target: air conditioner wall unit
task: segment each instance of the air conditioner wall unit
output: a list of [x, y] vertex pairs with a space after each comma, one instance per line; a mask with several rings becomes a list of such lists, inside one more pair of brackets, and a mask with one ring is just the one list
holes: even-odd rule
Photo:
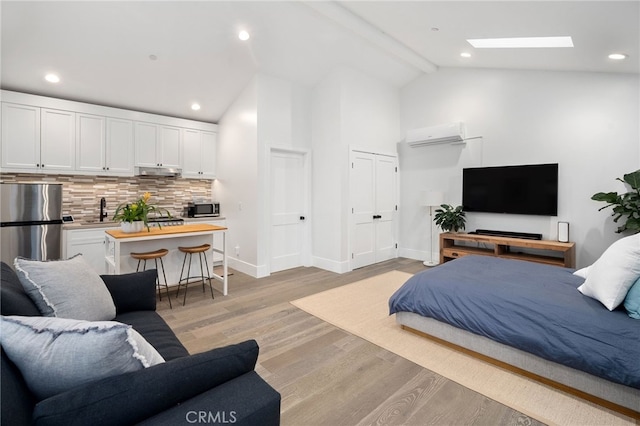
[[442, 144], [464, 143], [465, 135], [464, 124], [461, 122], [449, 124], [415, 129], [408, 130], [406, 136], [406, 143], [412, 147], [417, 147]]

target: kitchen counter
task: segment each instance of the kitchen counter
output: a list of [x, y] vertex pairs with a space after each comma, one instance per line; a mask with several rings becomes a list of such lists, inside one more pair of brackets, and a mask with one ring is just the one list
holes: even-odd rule
[[[179, 246], [195, 246], [203, 244], [210, 244], [212, 254], [205, 254], [209, 257], [216, 253], [222, 255], [222, 275], [216, 274], [212, 268], [213, 264], [212, 258], [208, 263], [212, 280], [220, 281], [223, 286], [222, 291], [223, 295], [227, 295], [228, 291], [226, 244], [226, 227], [202, 223], [189, 223], [179, 226], [166, 226], [161, 229], [152, 226], [150, 231], [145, 230], [135, 233], [125, 233], [118, 229], [105, 230], [105, 262], [109, 274], [121, 274], [135, 271], [137, 267], [137, 261], [131, 257], [131, 253], [153, 251], [162, 248], [169, 250], [163, 261], [169, 286], [177, 285], [180, 276], [181, 266], [184, 260], [184, 253], [179, 251]], [[215, 248], [215, 236], [222, 236], [222, 248]]]
[[184, 224], [186, 225], [174, 226], [165, 226], [161, 228], [155, 227], [151, 227], [149, 230], [145, 229], [140, 232], [126, 233], [119, 229], [105, 231], [107, 234], [116, 239], [140, 239], [169, 238], [172, 236], [182, 236], [178, 234], [198, 233], [214, 231], [224, 231], [228, 228], [219, 226], [204, 224]]
[[[72, 222], [63, 224], [63, 230], [84, 229], [94, 229], [114, 227], [120, 227], [120, 222], [108, 221], [101, 222], [97, 221]], [[222, 221], [227, 219], [224, 217], [217, 217], [195, 218], [179, 217], [184, 220], [185, 224], [190, 223]]]

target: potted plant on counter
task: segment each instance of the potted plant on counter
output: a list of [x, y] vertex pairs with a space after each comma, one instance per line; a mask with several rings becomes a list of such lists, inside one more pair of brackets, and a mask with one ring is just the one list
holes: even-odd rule
[[451, 232], [449, 231], [457, 232], [464, 229], [466, 220], [465, 213], [462, 209], [462, 206], [453, 207], [453, 206], [447, 204], [443, 204], [435, 211], [434, 222], [445, 232]]
[[145, 226], [149, 232], [148, 219], [148, 214], [151, 212], [155, 212], [160, 213], [164, 212], [171, 218], [171, 214], [165, 209], [162, 209], [149, 203], [151, 196], [150, 192], [145, 192], [142, 197], [132, 203], [124, 203], [119, 205], [116, 209], [113, 218], [114, 221], [121, 222], [121, 230], [126, 233], [141, 232]]

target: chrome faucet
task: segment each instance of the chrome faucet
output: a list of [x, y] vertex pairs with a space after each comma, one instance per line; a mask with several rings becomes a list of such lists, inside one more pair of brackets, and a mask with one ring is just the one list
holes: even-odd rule
[[100, 201], [100, 222], [103, 222], [104, 220], [108, 215], [105, 209], [106, 209], [106, 200], [103, 196]]

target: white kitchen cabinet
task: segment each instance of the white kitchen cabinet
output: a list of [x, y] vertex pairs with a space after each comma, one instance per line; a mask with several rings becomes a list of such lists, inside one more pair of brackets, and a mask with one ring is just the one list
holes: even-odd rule
[[57, 173], [72, 173], [75, 168], [75, 122], [76, 116], [74, 112], [8, 103], [2, 103], [2, 167], [20, 171], [51, 171]]
[[129, 120], [123, 120], [85, 114], [77, 114], [76, 127], [76, 133], [77, 141], [76, 146], [77, 172], [90, 172], [97, 175], [110, 175], [133, 176], [133, 122]]
[[93, 115], [78, 113], [76, 118], [76, 148], [77, 170], [81, 171], [94, 172], [96, 175], [105, 170], [106, 121], [104, 117]]
[[150, 123], [135, 122], [135, 165], [141, 167], [174, 167], [179, 168], [181, 164], [181, 129], [177, 127], [162, 125], [158, 125]]
[[40, 107], [29, 106], [2, 102], [2, 163], [3, 168], [29, 169], [39, 170], [40, 166]]
[[41, 149], [40, 158], [41, 162], [40, 167], [42, 171], [54, 170], [58, 171], [73, 172], [75, 169], [75, 127], [76, 113], [74, 112], [43, 108], [41, 111]]
[[183, 129], [183, 162], [182, 173], [183, 177], [212, 179], [216, 177], [216, 148], [217, 134], [213, 132], [209, 132], [192, 129]]
[[133, 121], [113, 118], [107, 118], [105, 165], [107, 173], [111, 175], [128, 176], [132, 176], [134, 172], [134, 144]]
[[100, 274], [106, 274], [107, 270], [105, 260], [105, 231], [119, 228], [115, 227], [100, 227], [102, 228], [64, 230], [65, 235], [64, 238], [65, 241], [63, 257], [67, 259], [79, 253], [83, 255], [84, 260], [88, 262], [94, 270]]
[[192, 156], [199, 163], [188, 168], [194, 172], [190, 177], [211, 178], [215, 177], [215, 144], [217, 126], [214, 124], [58, 99], [10, 91], [2, 90], [0, 157], [0, 166], [10, 172], [97, 175], [134, 176], [134, 166], [183, 168], [183, 130], [194, 129], [202, 141]]

